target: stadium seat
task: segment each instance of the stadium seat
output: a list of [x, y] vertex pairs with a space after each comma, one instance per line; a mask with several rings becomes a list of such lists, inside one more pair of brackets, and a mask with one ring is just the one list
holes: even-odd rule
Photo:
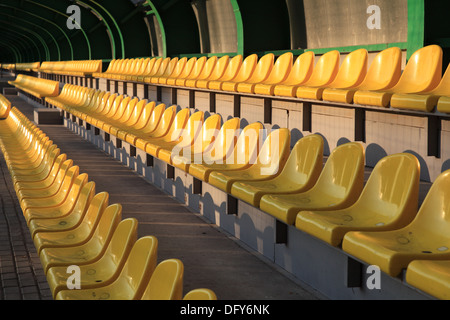
[[261, 197], [265, 194], [272, 194], [277, 193], [281, 194], [298, 193], [308, 190], [315, 184], [322, 169], [323, 161], [323, 138], [319, 135], [313, 134], [302, 138], [297, 142], [292, 150], [280, 175], [268, 180], [260, 181], [241, 181], [233, 183], [231, 190], [232, 195], [258, 208]]
[[426, 196], [413, 221], [405, 227], [390, 231], [371, 232], [367, 231], [350, 231], [344, 237], [342, 248], [345, 252], [369, 264], [379, 266], [380, 270], [394, 277], [398, 276], [408, 265], [412, 260], [450, 260], [450, 229], [449, 220], [448, 191], [450, 187], [450, 169], [439, 175], [433, 183]]
[[147, 83], [157, 83], [159, 78], [159, 77], [164, 76], [171, 73], [172, 72], [174, 67], [178, 61], [178, 60], [177, 56], [173, 58], [167, 58], [163, 60], [157, 71], [150, 75], [144, 77], [143, 81]]
[[183, 286], [184, 266], [181, 260], [177, 259], [166, 259], [158, 264], [153, 272], [142, 296], [140, 300], [182, 300]]
[[401, 75], [401, 68], [402, 54], [400, 48], [396, 47], [392, 47], [384, 50], [378, 53], [370, 65], [369, 69], [363, 82], [358, 86], [351, 88], [327, 88], [323, 91], [322, 98], [323, 100], [349, 104], [352, 103], [355, 92], [359, 90], [364, 91], [371, 90], [369, 91], [384, 90], [389, 89], [396, 85]]
[[92, 237], [85, 243], [78, 246], [54, 248], [44, 248], [40, 253], [40, 260], [45, 273], [52, 267], [59, 266], [67, 266], [75, 264], [79, 266], [97, 261], [105, 251], [118, 224], [122, 218], [122, 206], [119, 204], [114, 204], [109, 206], [105, 209]]
[[57, 293], [55, 299], [58, 300], [136, 300], [141, 299], [145, 290], [149, 280], [155, 270], [157, 262], [157, 254], [158, 242], [156, 238], [152, 236], [146, 236], [138, 239], [134, 244], [120, 272], [115, 280], [108, 284], [101, 286], [88, 289], [70, 290], [62, 290]]
[[261, 60], [258, 61], [258, 56], [255, 54], [251, 54], [244, 59], [241, 65], [237, 74], [231, 79], [224, 79], [220, 81], [211, 81], [209, 84], [209, 88], [215, 90], [231, 91], [234, 92], [236, 91], [237, 84], [246, 81], [251, 77], [255, 70], [258, 64], [261, 64]]
[[59, 95], [59, 82], [41, 78], [38, 78], [21, 74], [19, 74], [14, 81], [8, 81], [9, 84], [17, 88], [38, 98], [50, 97]]
[[[179, 141], [183, 131], [191, 119], [192, 125], [196, 119], [203, 119], [203, 113], [197, 113], [195, 117], [190, 116], [190, 110], [187, 108], [185, 108], [177, 112], [172, 121], [168, 126], [168, 130], [162, 135], [151, 137], [146, 137], [143, 142], [145, 145], [145, 151], [155, 157], [157, 157], [158, 150], [162, 147], [160, 146], [167, 144], [167, 149], [169, 146], [174, 147]], [[141, 144], [137, 147], [141, 148]]]
[[204, 288], [200, 288], [198, 289], [194, 289], [185, 294], [185, 295], [182, 300], [217, 300], [217, 297], [215, 293], [210, 289]]
[[211, 75], [208, 79], [200, 80], [196, 80], [196, 87], [203, 89], [208, 89], [211, 82], [218, 81], [227, 81], [231, 79], [235, 76], [239, 69], [242, 64], [242, 55], [237, 55], [230, 59], [227, 55], [226, 63], [219, 60], [216, 67]]
[[[241, 69], [243, 63], [243, 59], [242, 55], [237, 55], [231, 59], [225, 70], [223, 75], [217, 79], [213, 79], [206, 81], [198, 81], [198, 88], [206, 88], [214, 90], [220, 90], [222, 82], [225, 82], [233, 80]], [[253, 55], [251, 59], [256, 59]]]
[[[192, 114], [189, 119], [187, 123], [186, 128], [178, 132], [174, 132], [170, 140], [162, 141], [153, 140], [151, 143], [151, 146], [154, 146], [152, 150], [156, 150], [156, 156], [167, 163], [171, 165], [172, 151], [176, 151], [186, 149], [190, 150], [193, 144], [196, 139], [200, 134], [202, 129], [205, 122], [205, 115], [203, 111], [197, 111]], [[220, 122], [220, 118], [214, 117], [219, 124], [215, 127], [220, 126]], [[148, 150], [150, 146], [149, 144], [147, 144], [146, 149]], [[148, 154], [154, 155], [154, 154], [147, 151]]]
[[8, 116], [11, 109], [11, 103], [5, 96], [0, 94], [0, 120], [2, 119], [6, 119]]
[[[244, 93], [254, 93], [254, 89], [255, 85], [259, 83], [263, 83], [271, 74], [274, 68], [275, 54], [269, 53], [260, 58], [256, 67], [253, 73], [249, 79], [243, 82], [238, 83], [236, 87], [236, 91]], [[279, 62], [277, 66], [278, 68], [282, 68], [288, 64], [290, 55], [288, 54], [284, 54], [279, 57]], [[288, 59], [285, 58], [288, 57]]]
[[[285, 81], [289, 74], [292, 68], [293, 60], [293, 54], [289, 52], [283, 54], [277, 58], [274, 64], [272, 69], [266, 79], [262, 80], [257, 83], [252, 83], [248, 85], [246, 89], [241, 87], [242, 92], [249, 92], [259, 94], [269, 95], [273, 95], [273, 91], [274, 85]], [[238, 88], [239, 91], [239, 85]]]
[[433, 90], [440, 83], [442, 72], [442, 57], [443, 53], [441, 48], [436, 45], [431, 45], [418, 50], [411, 56], [397, 84], [390, 89], [386, 90], [373, 91], [359, 90], [354, 94], [354, 104], [382, 107], [388, 107], [390, 103], [393, 94], [407, 94], [422, 93]]
[[315, 55], [313, 51], [308, 51], [298, 56], [294, 63], [288, 76], [285, 81], [275, 85], [270, 86], [267, 90], [271, 93], [273, 90], [273, 95], [280, 96], [295, 97], [297, 87], [302, 85], [306, 83], [310, 78], [313, 72], [314, 66], [314, 61]]
[[[198, 83], [201, 81], [206, 83], [210, 80], [215, 80], [221, 77], [225, 70], [228, 65], [230, 59], [228, 54], [217, 59], [217, 56], [208, 66], [209, 59], [202, 72], [197, 78], [193, 79], [189, 79], [185, 81], [185, 86], [190, 87], [198, 87]], [[214, 60], [217, 62], [213, 65]]]
[[[168, 85], [175, 86], [176, 84], [176, 80], [179, 79], [183, 79], [187, 78], [197, 64], [197, 57], [192, 57], [187, 61], [183, 67], [183, 68], [180, 73], [175, 73], [166, 79], [166, 83], [164, 83]], [[204, 56], [205, 59], [202, 60], [202, 64], [206, 58]]]
[[[185, 86], [186, 81], [190, 79], [196, 79], [202, 72], [204, 68], [210, 69], [211, 71], [214, 66], [217, 60], [216, 56], [209, 58], [202, 56], [195, 61], [195, 63], [192, 68], [191, 72], [183, 78], [181, 77], [176, 78], [175, 83], [173, 83], [177, 86]], [[208, 67], [205, 66], [207, 65]], [[169, 80], [168, 83], [169, 85]]]
[[99, 199], [94, 197], [93, 201], [89, 206], [83, 218], [77, 226], [69, 230], [51, 231], [47, 231], [37, 232], [34, 236], [33, 241], [38, 254], [45, 248], [69, 247], [82, 245], [88, 241], [92, 236], [101, 218], [107, 204], [106, 201], [101, 202], [104, 198], [103, 194]]
[[[276, 61], [271, 73], [267, 79], [263, 82], [256, 84], [254, 89], [254, 93], [259, 94], [270, 95], [274, 95], [274, 90], [276, 85], [281, 84], [287, 81], [291, 74], [292, 69], [297, 67], [297, 65], [293, 64], [293, 53], [285, 53], [279, 57]], [[301, 54], [295, 62], [303, 63], [300, 58]], [[297, 76], [302, 76], [301, 71], [297, 70]]]
[[[165, 105], [161, 104], [153, 108], [153, 111], [148, 118], [148, 122], [144, 127], [136, 129], [131, 130], [129, 129], [125, 129], [126, 135], [125, 137], [126, 141], [134, 145], [139, 149], [144, 150], [147, 143], [146, 139], [151, 138], [159, 138], [165, 136], [169, 131], [173, 122], [176, 117], [177, 106], [174, 105], [170, 107], [165, 109]], [[119, 130], [119, 138], [121, 132]]]
[[[222, 90], [242, 92], [243, 93], [253, 93], [254, 88], [255, 84], [265, 81], [270, 74], [274, 66], [274, 61], [275, 57], [273, 53], [269, 53], [261, 57], [258, 62], [252, 74], [247, 80], [238, 82], [235, 87], [231, 90], [227, 90], [227, 85], [223, 86]], [[281, 61], [285, 59], [279, 60]]]
[[227, 144], [233, 144], [229, 147], [233, 149], [230, 155], [228, 151], [223, 162], [215, 161], [215, 159], [209, 163], [204, 163], [200, 164], [194, 163], [189, 166], [189, 173], [198, 179], [208, 182], [211, 172], [219, 170], [222, 172], [227, 171], [241, 170], [250, 167], [251, 163], [254, 162], [257, 157], [259, 150], [259, 144], [261, 132], [263, 129], [263, 125], [257, 121], [255, 123], [248, 125], [242, 130], [238, 130], [239, 135], [235, 144], [234, 143], [234, 136], [232, 142], [228, 139]]
[[391, 98], [391, 107], [400, 109], [415, 110], [427, 112], [432, 112], [436, 106], [441, 97], [444, 97], [443, 102], [440, 103], [440, 108], [442, 108], [446, 97], [450, 97], [450, 65], [446, 71], [441, 80], [438, 86], [432, 90], [421, 93], [415, 94], [411, 93], [409, 94], [393, 94]]
[[349, 142], [339, 146], [334, 149], [327, 160], [323, 169], [316, 183], [311, 189], [297, 194], [279, 195], [265, 194], [260, 201], [260, 209], [273, 216], [277, 219], [289, 225], [294, 225], [298, 212], [308, 210], [325, 210], [346, 208], [352, 205], [358, 198], [363, 188], [364, 180], [364, 150], [361, 144], [353, 142]]
[[318, 100], [321, 100], [323, 91], [327, 88], [338, 88], [349, 89], [358, 86], [364, 79], [367, 71], [368, 53], [366, 49], [359, 49], [351, 52], [347, 55], [339, 68], [339, 70], [334, 79], [330, 82], [320, 86], [309, 85], [308, 83], [297, 88], [296, 95], [298, 98]]
[[[224, 135], [226, 130], [230, 130], [233, 132], [238, 129], [239, 120], [235, 118], [227, 121], [222, 125], [222, 117], [218, 114], [213, 114], [205, 120], [200, 132], [190, 146], [184, 147], [178, 147], [172, 150], [171, 161], [171, 165], [181, 169], [188, 173], [190, 164], [197, 163], [203, 163], [204, 154], [208, 152], [211, 148], [215, 148], [215, 141], [221, 138], [220, 135]], [[223, 146], [218, 146], [218, 150], [222, 150]]]
[[[80, 289], [92, 289], [99, 286], [104, 286], [113, 282], [118, 276], [131, 250], [137, 239], [137, 231], [138, 221], [133, 218], [128, 218], [121, 221], [118, 225], [103, 255], [96, 261], [92, 263], [79, 266], [80, 270]], [[67, 267], [53, 267], [48, 270], [46, 277], [53, 297], [55, 298], [58, 292], [62, 290], [67, 290], [67, 284], [68, 278], [71, 274], [67, 272]]]
[[412, 286], [440, 300], [450, 300], [450, 260], [415, 260], [410, 262], [407, 268], [406, 275], [406, 282]]
[[304, 82], [300, 85], [296, 85], [286, 84], [280, 85], [275, 88], [275, 95], [285, 96], [292, 97], [297, 97], [297, 91], [300, 86], [320, 87], [325, 86], [332, 82], [336, 76], [336, 75], [339, 70], [340, 52], [333, 50], [322, 55], [319, 59], [317, 63], [314, 67], [311, 75], [306, 82]]
[[235, 171], [228, 170], [224, 171], [219, 170], [211, 172], [209, 176], [208, 183], [230, 194], [232, 185], [237, 181], [258, 181], [267, 180], [280, 174], [289, 155], [290, 131], [285, 128], [281, 128], [272, 131], [264, 142], [256, 160], [247, 168]]
[[[80, 223], [84, 216], [90, 203], [91, 203], [95, 194], [95, 182], [91, 181], [86, 183], [77, 195], [70, 194], [66, 200], [66, 204], [52, 209], [51, 213], [44, 212], [42, 216], [38, 218], [35, 214], [28, 222], [28, 226], [32, 239], [37, 232], [44, 232], [68, 230], [74, 228]], [[74, 193], [72, 189], [70, 193]]]
[[296, 221], [296, 227], [334, 246], [339, 246], [345, 234], [350, 231], [378, 231], [399, 229], [410, 223], [416, 215], [418, 205], [420, 174], [420, 166], [416, 157], [411, 154], [404, 153], [386, 156], [377, 163], [370, 176], [358, 200], [351, 206], [345, 209], [330, 211], [302, 211], [297, 214]]

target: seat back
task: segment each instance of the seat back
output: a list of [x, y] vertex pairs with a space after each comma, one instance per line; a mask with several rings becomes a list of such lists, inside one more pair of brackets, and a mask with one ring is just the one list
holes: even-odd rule
[[139, 100], [140, 99], [136, 97], [132, 99], [129, 97], [126, 98], [130, 98], [127, 104], [126, 105], [125, 109], [123, 112], [121, 117], [114, 119], [116, 120], [123, 123], [127, 122], [130, 119], [133, 112]]
[[349, 53], [345, 58], [340, 67], [335, 79], [330, 85], [330, 87], [345, 88], [351, 88], [359, 85], [363, 81], [365, 77], [367, 72], [368, 58], [368, 53], [366, 49], [359, 49]]
[[217, 79], [220, 81], [229, 81], [235, 78], [241, 67], [243, 62], [243, 58], [242, 55], [237, 55], [230, 59], [228, 64], [223, 74], [220, 78]]
[[[171, 75], [174, 71], [176, 67], [178, 64], [179, 58], [177, 57], [173, 57], [175, 58], [170, 59], [170, 61], [168, 62], [166, 67], [163, 73], [158, 76], [162, 77], [167, 77]], [[155, 76], [157, 76], [156, 74]]]
[[153, 108], [153, 112], [152, 112], [148, 121], [144, 128], [140, 129], [142, 133], [150, 133], [154, 131], [157, 128], [165, 109], [166, 109], [166, 105], [162, 103]]
[[187, 78], [192, 71], [194, 67], [197, 63], [197, 57], [191, 57], [186, 63], [182, 71], [176, 78], [181, 78], [179, 79]]
[[[130, 300], [141, 299], [153, 274], [157, 264], [157, 257], [158, 241], [156, 237], [152, 236], [145, 236], [140, 238], [135, 242], [125, 263], [119, 275], [119, 278], [124, 279], [129, 286], [130, 292], [121, 292], [121, 295], [127, 295]], [[122, 285], [120, 289], [126, 289]]]
[[173, 122], [170, 126], [168, 131], [166, 135], [164, 135], [164, 140], [167, 141], [174, 141], [178, 140], [181, 135], [183, 130], [185, 129], [188, 122], [189, 117], [190, 113], [189, 108], [184, 108], [179, 111], [176, 114], [173, 120]]
[[134, 126], [135, 129], [141, 129], [145, 127], [150, 120], [150, 118], [156, 105], [155, 101], [152, 101], [147, 103], [147, 100], [144, 100], [145, 105], [142, 110], [138, 120]]
[[290, 130], [286, 128], [281, 128], [272, 131], [267, 137], [264, 142], [261, 148], [256, 162], [252, 168], [256, 169], [260, 171], [260, 175], [278, 175], [282, 170], [289, 155], [290, 149]]
[[418, 208], [419, 187], [420, 179], [420, 165], [418, 160], [414, 155], [407, 153], [401, 153], [387, 156], [378, 161], [371, 174], [365, 186], [357, 203], [361, 208], [368, 207], [378, 212], [379, 214], [384, 216], [398, 227], [402, 227], [410, 223], [415, 216]]
[[126, 96], [125, 98], [124, 96], [118, 105], [115, 112], [110, 116], [111, 120], [118, 120], [123, 118], [125, 110], [127, 109], [128, 105], [131, 100], [131, 98], [130, 96]]
[[292, 68], [293, 60], [293, 54], [290, 52], [288, 52], [283, 54], [277, 58], [270, 73], [265, 81], [268, 83], [280, 83], [284, 81], [286, 79], [290, 72]]
[[172, 139], [172, 141], [178, 141], [177, 146], [179, 148], [191, 147], [193, 144], [196, 138], [200, 133], [204, 122], [204, 116], [205, 116], [203, 111], [197, 111], [192, 114], [189, 119], [185, 128], [179, 132], [173, 132], [172, 138], [178, 135], [180, 136], [176, 139]]
[[206, 79], [211, 80], [216, 80], [222, 77], [225, 71], [226, 70], [230, 60], [230, 56], [226, 55], [217, 60], [217, 61], [214, 68], [208, 77], [204, 78]]
[[11, 108], [11, 103], [5, 96], [0, 94], [0, 119], [6, 119], [8, 116], [10, 112]]
[[212, 160], [213, 162], [222, 163], [225, 157], [229, 156], [236, 144], [237, 138], [237, 133], [240, 127], [240, 118], [236, 117], [228, 120], [223, 124], [214, 142], [205, 150], [203, 160], [208, 163], [208, 160]]
[[273, 53], [269, 53], [260, 58], [251, 76], [246, 82], [257, 83], [259, 83], [265, 81], [269, 75], [272, 70], [274, 65], [274, 61], [275, 57]]
[[162, 61], [161, 58], [152, 58], [151, 61], [150, 59], [146, 65], [145, 69], [141, 71], [140, 75], [143, 76], [150, 75], [157, 61], [158, 61], [159, 64]]
[[291, 181], [293, 185], [302, 185], [306, 189], [311, 188], [316, 182], [322, 169], [323, 163], [323, 154], [324, 142], [322, 137], [317, 134], [312, 134], [299, 139], [295, 144], [281, 173], [284, 179], [289, 179], [286, 181]]
[[398, 93], [417, 93], [429, 91], [435, 88], [440, 82], [442, 74], [442, 59], [443, 53], [441, 48], [436, 45], [430, 45], [417, 50], [410, 58], [401, 76], [399, 81], [392, 89], [393, 92]]
[[326, 53], [321, 56], [315, 66], [311, 75], [310, 79], [303, 85], [308, 86], [325, 86], [331, 83], [335, 78], [339, 70], [340, 54], [338, 50], [334, 50]]
[[350, 142], [339, 146], [334, 149], [327, 160], [321, 173], [313, 189], [317, 188], [326, 194], [338, 199], [342, 200], [341, 204], [345, 204], [352, 205], [358, 198], [362, 190], [364, 181], [364, 150], [361, 144], [354, 142]]
[[392, 88], [399, 81], [401, 74], [401, 64], [402, 56], [400, 48], [396, 47], [392, 47], [384, 50], [378, 53], [372, 62], [370, 66], [364, 81], [359, 88], [361, 90], [384, 90]]
[[137, 102], [135, 107], [133, 109], [129, 119], [127, 123], [129, 127], [136, 125], [139, 120], [142, 113], [145, 105], [147, 104], [147, 100], [146, 99], [142, 99]]
[[258, 62], [258, 56], [255, 54], [251, 54], [245, 58], [235, 78], [234, 78], [230, 81], [237, 82], [244, 82], [248, 80], [250, 78], [254, 71]]
[[81, 189], [77, 197], [78, 198], [73, 199], [74, 201], [74, 205], [72, 210], [71, 211], [71, 215], [82, 217], [87, 211], [90, 205], [93, 201], [93, 199], [95, 195], [95, 182], [91, 181], [85, 184]]
[[259, 147], [260, 135], [262, 134], [263, 126], [260, 122], [256, 122], [246, 126], [240, 133], [235, 146], [231, 155], [226, 158], [225, 161], [226, 164], [244, 164], [255, 163], [259, 152]]
[[218, 60], [217, 56], [213, 56], [209, 58], [208, 58], [204, 65], [204, 66], [201, 70], [201, 72], [196, 75], [195, 73], [194, 73], [188, 77], [191, 79], [200, 80], [208, 79], [213, 71], [216, 65]]
[[[411, 223], [415, 228], [424, 230], [430, 234], [432, 234], [436, 237], [443, 239], [450, 239], [450, 204], [448, 192], [450, 189], [450, 170], [446, 170], [437, 177], [430, 188], [415, 218]], [[441, 248], [436, 248], [438, 252], [448, 251], [449, 248], [443, 247]]]
[[144, 300], [181, 300], [182, 298], [184, 266], [181, 260], [175, 259], [168, 259], [159, 263], [156, 267], [146, 287], [141, 299]]
[[[168, 57], [164, 59], [163, 59], [157, 70], [154, 70], [154, 71], [151, 76], [154, 77], [159, 77], [163, 75], [168, 67], [172, 59]], [[178, 59], [179, 58], [174, 58], [175, 62], [175, 64]]]
[[156, 128], [153, 132], [152, 135], [155, 137], [160, 137], [165, 136], [171, 127], [175, 117], [176, 113], [177, 106], [175, 105], [165, 109]]
[[188, 60], [187, 57], [182, 57], [182, 58], [178, 60], [171, 73], [164, 76], [167, 77], [173, 77], [175, 78], [180, 76], [184, 69]]
[[[197, 79], [200, 74], [205, 66], [206, 62], [210, 59], [207, 59], [207, 57], [203, 56], [199, 58], [198, 58], [189, 74], [186, 78], [187, 79]], [[214, 58], [213, 60], [210, 61], [214, 61]]]

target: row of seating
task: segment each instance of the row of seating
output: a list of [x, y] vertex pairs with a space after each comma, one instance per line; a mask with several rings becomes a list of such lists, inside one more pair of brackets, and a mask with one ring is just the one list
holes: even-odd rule
[[6, 119], [8, 116], [11, 109], [11, 103], [5, 96], [0, 94], [0, 120], [2, 119]]
[[119, 59], [112, 61], [104, 73], [93, 73], [94, 77], [125, 81], [136, 81], [148, 83], [245, 93], [291, 97], [314, 100], [321, 100], [340, 103], [386, 107], [432, 112], [437, 105], [437, 112], [450, 113], [450, 88], [449, 84], [450, 72], [446, 72], [442, 78], [442, 49], [436, 45], [430, 45], [416, 51], [411, 57], [402, 72], [402, 51], [396, 47], [389, 48], [379, 52], [368, 67], [368, 52], [364, 49], [359, 49], [349, 53], [341, 63], [339, 51], [334, 50], [322, 55], [314, 66], [315, 56], [311, 51], [299, 55], [293, 62], [293, 54], [288, 52], [276, 58], [271, 52], [259, 58], [254, 54], [244, 58], [239, 55], [233, 57], [225, 56], [221, 57], [163, 58]]
[[[111, 299], [116, 300], [141, 299], [145, 300], [216, 299], [214, 292], [208, 289], [194, 289], [183, 296], [183, 280], [184, 266], [180, 259], [168, 259], [157, 264], [158, 239], [152, 236], [137, 237], [137, 220], [133, 218], [122, 219], [122, 206], [118, 204], [109, 204], [109, 194], [105, 192], [95, 193], [95, 183], [89, 180], [87, 174], [79, 172], [79, 168], [36, 126], [13, 106], [9, 115], [0, 125], [0, 146], [5, 158], [18, 199], [55, 299]], [[79, 267], [80, 278], [72, 284], [81, 286], [76, 290], [69, 287], [68, 280], [72, 272], [70, 268], [75, 265]]]
[[76, 61], [48, 61], [42, 62], [40, 67], [38, 71], [50, 74], [55, 74], [75, 76], [82, 76], [80, 77], [90, 76], [94, 73], [102, 72], [102, 60], [78, 60]]
[[22, 74], [19, 74], [14, 81], [8, 81], [9, 84], [15, 86], [17, 89], [22, 90], [36, 97], [41, 99], [47, 97], [58, 96], [60, 92], [60, 87], [59, 89], [60, 82], [41, 78], [39, 78]]
[[1, 69], [3, 69], [11, 71], [17, 71], [34, 72], [38, 72], [38, 71], [40, 67], [40, 62], [23, 62], [25, 63], [5, 64], [1, 64]]
[[[47, 101], [94, 126], [125, 141], [213, 186], [260, 209], [285, 223], [296, 227], [371, 264], [379, 265], [382, 270], [394, 277], [412, 261], [450, 259], [449, 226], [447, 222], [449, 212], [445, 194], [450, 175], [450, 171], [445, 172], [436, 180], [419, 210], [418, 203], [420, 168], [418, 160], [414, 155], [407, 153], [389, 155], [379, 161], [364, 185], [364, 168], [365, 152], [361, 144], [353, 142], [342, 144], [333, 150], [323, 166], [323, 139], [317, 134], [302, 137], [290, 151], [290, 131], [285, 128], [273, 130], [266, 137], [261, 123], [253, 123], [240, 130], [240, 118], [231, 118], [222, 123], [221, 115], [215, 114], [208, 117], [201, 111], [190, 113], [189, 109], [176, 110], [176, 106], [158, 105], [154, 102], [66, 84], [60, 96]], [[414, 262], [422, 266], [419, 272], [409, 271], [408, 280], [416, 277], [422, 279], [415, 282], [417, 287], [440, 298], [449, 298], [447, 289], [450, 282], [450, 268], [445, 269], [446, 277], [427, 267], [428, 263]], [[434, 278], [439, 284], [428, 285], [428, 278]]]

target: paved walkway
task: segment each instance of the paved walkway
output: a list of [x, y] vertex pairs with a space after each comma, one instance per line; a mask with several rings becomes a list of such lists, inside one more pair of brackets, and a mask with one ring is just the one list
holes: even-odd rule
[[[298, 283], [282, 270], [260, 255], [245, 247], [237, 240], [206, 221], [199, 215], [192, 212], [184, 205], [149, 183], [133, 171], [69, 130], [63, 126], [55, 125], [41, 125], [42, 129], [74, 163], [96, 183], [96, 192], [107, 191], [110, 195], [110, 203], [121, 203], [123, 207], [123, 218], [134, 217], [139, 221], [138, 236], [153, 235], [159, 239], [158, 260], [177, 258], [181, 259], [185, 265], [184, 284], [184, 292], [201, 287], [206, 287], [215, 291], [220, 300], [319, 300], [320, 295]], [[2, 209], [0, 220], [1, 287], [0, 299], [52, 299], [37, 255], [10, 182], [9, 174], [2, 161], [1, 169], [3, 173], [1, 183]], [[17, 96], [9, 95], [8, 97], [19, 110], [32, 119], [33, 107]]]

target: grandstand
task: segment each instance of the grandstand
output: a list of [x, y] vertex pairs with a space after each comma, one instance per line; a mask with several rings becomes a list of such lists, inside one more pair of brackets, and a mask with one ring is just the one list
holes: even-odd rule
[[8, 1], [0, 0], [0, 90], [0, 166], [2, 171], [0, 231], [0, 299], [63, 300], [220, 300], [450, 300], [450, 206], [450, 95], [449, 44], [444, 15], [450, 4], [442, 0], [347, 1], [329, 0], [226, 0]]

